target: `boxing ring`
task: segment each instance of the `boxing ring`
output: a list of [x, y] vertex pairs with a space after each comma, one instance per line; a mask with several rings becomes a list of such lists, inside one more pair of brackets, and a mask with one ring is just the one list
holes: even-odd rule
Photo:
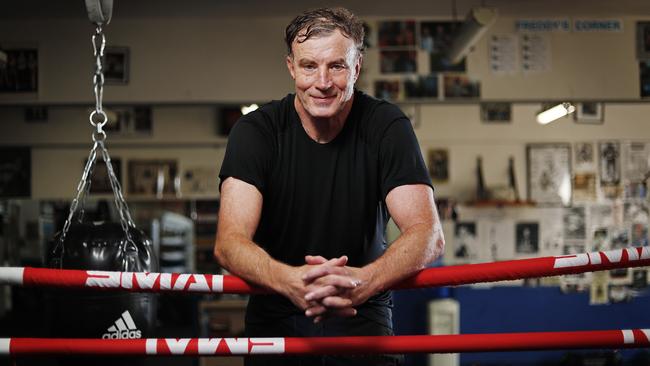
[[[219, 356], [276, 354], [281, 355], [422, 353], [446, 353], [599, 348], [621, 349], [626, 348], [650, 348], [650, 329], [618, 329], [612, 330], [481, 334], [343, 337], [211, 338], [81, 339], [29, 338], [0, 338], [0, 355], [18, 356], [25, 355], [80, 355]], [[240, 294], [265, 293], [264, 289], [253, 286], [234, 276], [225, 275], [67, 270], [21, 267], [2, 267], [0, 271], [0, 284], [17, 286], [77, 289], [109, 291], [194, 293], [231, 293]], [[581, 273], [621, 268], [650, 266], [650, 246], [607, 251], [453, 266], [426, 269], [395, 286], [394, 290], [468, 284]]]

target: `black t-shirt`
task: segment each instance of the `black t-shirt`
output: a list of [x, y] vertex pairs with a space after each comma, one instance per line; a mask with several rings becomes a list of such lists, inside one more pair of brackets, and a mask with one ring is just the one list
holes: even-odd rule
[[[409, 120], [396, 106], [356, 91], [352, 108], [343, 128], [333, 140], [325, 144], [316, 143], [304, 131], [294, 105], [294, 95], [290, 94], [281, 100], [269, 103], [241, 118], [231, 131], [220, 175], [221, 181], [233, 177], [254, 185], [261, 192], [263, 199], [261, 218], [253, 240], [277, 260], [292, 265], [304, 265], [304, 255], [320, 255], [328, 259], [346, 254], [349, 258], [348, 265], [360, 267], [379, 257], [386, 248], [385, 229], [389, 217], [384, 198], [393, 188], [407, 184], [431, 184], [416, 138]], [[273, 312], [296, 310], [290, 302], [277, 299]], [[388, 296], [381, 296], [375, 299], [387, 304]]]

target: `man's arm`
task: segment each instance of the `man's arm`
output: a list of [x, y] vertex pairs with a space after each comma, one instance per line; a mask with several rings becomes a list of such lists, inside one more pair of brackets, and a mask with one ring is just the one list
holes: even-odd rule
[[[310, 269], [325, 266], [343, 266], [347, 261], [346, 257], [332, 259], [319, 265], [307, 265], [299, 267], [293, 267], [275, 260], [252, 240], [260, 220], [263, 198], [255, 186], [231, 177], [223, 182], [221, 188], [221, 200], [214, 254], [220, 265], [232, 273], [251, 283], [270, 289], [287, 297], [297, 306], [303, 310], [308, 308], [309, 304], [304, 298], [307, 281], [303, 280], [304, 273]], [[343, 289], [347, 285], [339, 280], [335, 283]]]
[[[442, 254], [444, 250], [444, 237], [434, 200], [432, 189], [426, 185], [417, 184], [400, 186], [391, 190], [385, 200], [391, 215], [401, 232], [399, 238], [388, 248], [384, 254], [375, 261], [361, 268], [347, 267], [319, 267], [311, 270], [307, 273], [306, 280], [321, 277], [320, 282], [325, 284], [331, 275], [348, 276], [353, 281], [357, 281], [361, 285], [343, 294], [352, 300], [353, 306], [359, 305], [375, 294], [385, 290], [408, 277], [413, 275]], [[332, 296], [322, 287], [309, 292], [305, 297], [308, 301], [318, 301], [329, 307], [336, 308], [340, 302], [340, 296]]]

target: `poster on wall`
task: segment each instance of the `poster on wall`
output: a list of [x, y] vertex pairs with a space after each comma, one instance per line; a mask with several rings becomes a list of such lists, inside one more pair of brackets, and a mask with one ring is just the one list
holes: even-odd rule
[[496, 75], [509, 75], [517, 73], [519, 70], [519, 37], [515, 34], [494, 34], [489, 39], [489, 53], [490, 71]]
[[531, 33], [525, 33], [521, 35], [521, 68], [524, 74], [538, 73], [551, 71], [551, 49], [549, 36], [547, 34]]
[[38, 50], [34, 48], [22, 48], [18, 49], [4, 49], [7, 57], [4, 67], [0, 67], [0, 93], [34, 93], [38, 92]]
[[107, 84], [128, 84], [129, 78], [129, 67], [130, 59], [128, 47], [108, 47], [105, 49], [104, 64], [104, 79]]
[[650, 97], [650, 60], [639, 61], [639, 69], [640, 91], [640, 97], [645, 98]]
[[461, 22], [420, 22], [420, 48], [424, 51], [428, 53], [430, 62], [429, 69], [430, 73], [453, 71], [462, 72], [466, 71], [465, 59], [455, 65], [448, 61], [446, 56], [452, 44], [453, 38], [457, 30], [461, 26]]
[[636, 33], [637, 55], [637, 60], [650, 60], [650, 22], [646, 21], [636, 22]]
[[31, 151], [29, 147], [2, 147], [0, 150], [0, 197], [7, 198], [29, 198], [31, 195]]
[[443, 78], [444, 94], [444, 98], [448, 99], [465, 98], [480, 98], [480, 82], [476, 80], [470, 79], [466, 74], [445, 74]]
[[537, 255], [539, 251], [539, 222], [517, 222], [515, 228], [515, 251], [518, 256], [528, 256], [533, 257]]
[[602, 186], [613, 185], [618, 185], [620, 181], [621, 168], [620, 167], [621, 154], [620, 143], [617, 141], [606, 141], [599, 143], [599, 154], [600, 176], [600, 181]]
[[573, 194], [573, 202], [588, 202], [597, 200], [596, 180], [596, 175], [593, 173], [576, 173], [574, 177]]
[[174, 160], [130, 160], [128, 166], [128, 179], [129, 187], [128, 194], [133, 195], [147, 196], [161, 198], [168, 195], [176, 195], [179, 191], [179, 184], [177, 162]]
[[184, 195], [208, 195], [217, 196], [219, 195], [218, 182], [218, 171], [217, 167], [208, 165], [204, 166], [194, 166], [185, 168], [182, 177], [181, 190]]
[[382, 21], [378, 23], [378, 46], [383, 48], [388, 47], [416, 47], [416, 22], [413, 20], [406, 20], [404, 21]]
[[586, 216], [585, 207], [573, 207], [569, 208], [566, 208], [563, 215], [564, 233], [564, 240], [573, 240], [577, 239], [582, 240], [586, 239]]
[[453, 263], [468, 263], [476, 261], [479, 257], [479, 244], [477, 236], [477, 226], [476, 222], [457, 222], [454, 227], [453, 256]]
[[416, 51], [406, 50], [382, 50], [380, 53], [380, 71], [385, 74], [396, 73], [417, 73], [417, 56]]
[[429, 149], [427, 156], [429, 172], [432, 181], [439, 183], [446, 183], [449, 179], [449, 157], [448, 150], [444, 149]]
[[488, 251], [486, 260], [492, 262], [502, 260], [509, 260], [515, 258], [515, 235], [513, 232], [514, 224], [512, 220], [506, 218], [498, 220], [486, 220], [482, 228], [484, 234], [481, 236], [487, 239]]
[[575, 169], [574, 169], [576, 173], [589, 172], [596, 172], [596, 167], [595, 150], [593, 142], [578, 142], [574, 144], [574, 153]]
[[374, 96], [379, 99], [382, 99], [388, 101], [396, 101], [400, 99], [400, 80], [374, 80]]
[[539, 204], [564, 205], [569, 205], [571, 201], [572, 191], [571, 148], [570, 144], [529, 144], [527, 148], [528, 176], [528, 199]]

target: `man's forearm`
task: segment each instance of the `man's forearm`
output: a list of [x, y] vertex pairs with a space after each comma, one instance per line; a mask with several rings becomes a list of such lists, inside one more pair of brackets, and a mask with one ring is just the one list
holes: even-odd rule
[[283, 281], [278, 277], [281, 277], [281, 272], [288, 266], [272, 258], [269, 254], [256, 244], [242, 235], [231, 234], [233, 235], [218, 235], [215, 246], [215, 256], [221, 266], [233, 274], [252, 284], [278, 291], [278, 285]]
[[444, 236], [440, 224], [421, 223], [412, 226], [401, 234], [396, 241], [392, 243], [383, 255], [375, 261], [363, 267], [362, 270], [368, 274], [371, 287], [376, 292], [384, 291], [399, 282], [413, 275], [442, 254], [444, 250]]

